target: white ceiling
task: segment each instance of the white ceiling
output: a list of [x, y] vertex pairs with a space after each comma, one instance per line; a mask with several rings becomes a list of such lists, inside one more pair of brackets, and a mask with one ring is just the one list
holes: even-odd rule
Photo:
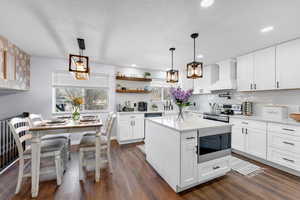
[[[143, 68], [149, 68], [166, 69], [170, 67], [170, 55], [168, 49], [172, 46], [176, 46], [175, 57], [175, 67], [180, 68], [192, 59], [192, 50], [193, 44], [189, 34], [198, 31], [200, 36], [197, 42], [197, 52], [203, 54], [205, 63], [212, 63], [227, 58], [236, 56], [257, 49], [300, 36], [300, 28], [299, 24], [300, 14], [300, 0], [216, 0], [212, 7], [204, 9], [200, 7], [200, 0], [49, 0], [0, 0], [0, 35], [4, 36], [32, 55], [52, 57], [67, 57], [69, 53], [77, 53], [78, 49], [76, 38], [81, 37], [85, 39], [87, 49], [84, 53], [96, 62], [125, 66], [129, 66], [134, 63]], [[271, 24], [275, 27], [274, 31], [267, 34], [261, 34], [259, 30]]]

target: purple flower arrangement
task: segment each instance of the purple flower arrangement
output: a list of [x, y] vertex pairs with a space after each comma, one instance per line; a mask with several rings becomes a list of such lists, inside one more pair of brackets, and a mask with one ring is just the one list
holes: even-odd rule
[[185, 91], [180, 88], [171, 88], [170, 91], [171, 94], [176, 103], [179, 107], [189, 106], [190, 104], [189, 99], [192, 95], [193, 91], [192, 89]]

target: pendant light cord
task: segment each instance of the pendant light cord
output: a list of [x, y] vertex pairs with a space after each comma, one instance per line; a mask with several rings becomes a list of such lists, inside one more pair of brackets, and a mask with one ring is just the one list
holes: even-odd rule
[[195, 61], [195, 38], [193, 38], [194, 40], [194, 63]]
[[172, 71], [173, 69], [173, 50], [171, 50], [171, 56], [172, 54], [171, 58], [172, 60], [171, 59], [172, 67]]

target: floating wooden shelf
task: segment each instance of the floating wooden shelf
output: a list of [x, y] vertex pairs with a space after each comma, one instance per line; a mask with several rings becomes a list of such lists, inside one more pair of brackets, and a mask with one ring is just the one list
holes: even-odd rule
[[116, 90], [117, 93], [138, 93], [145, 94], [150, 93], [150, 91], [142, 90]]
[[120, 80], [133, 81], [147, 82], [151, 82], [153, 80], [150, 78], [146, 78], [132, 77], [120, 77], [116, 76], [116, 80]]

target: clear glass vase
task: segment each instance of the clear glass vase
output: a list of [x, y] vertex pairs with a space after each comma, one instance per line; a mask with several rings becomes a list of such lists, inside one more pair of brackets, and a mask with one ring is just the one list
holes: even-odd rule
[[178, 105], [178, 111], [179, 109], [178, 116], [177, 120], [180, 121], [184, 121], [183, 108], [183, 106]]
[[80, 111], [79, 113], [80, 107], [78, 106], [74, 106], [73, 109], [72, 117], [73, 121], [79, 121], [80, 119]]

